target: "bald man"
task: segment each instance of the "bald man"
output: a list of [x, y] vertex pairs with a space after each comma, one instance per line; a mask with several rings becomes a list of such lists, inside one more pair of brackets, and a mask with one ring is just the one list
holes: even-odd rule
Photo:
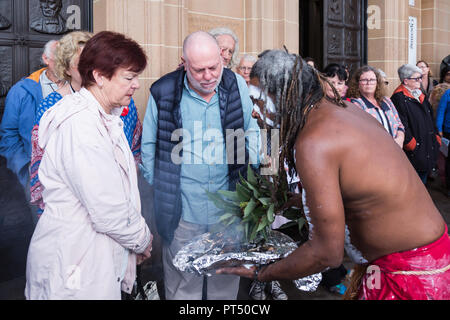
[[[174, 257], [181, 248], [196, 236], [206, 232], [217, 226], [223, 211], [219, 209], [208, 199], [206, 191], [214, 193], [220, 190], [234, 190], [240, 173], [245, 176], [249, 161], [257, 166], [259, 146], [259, 128], [256, 121], [251, 115], [253, 109], [246, 83], [242, 77], [223, 67], [220, 48], [213, 36], [204, 32], [195, 32], [187, 37], [183, 44], [183, 67], [162, 77], [151, 86], [149, 100], [143, 125], [142, 148], [142, 168], [145, 179], [154, 187], [154, 205], [157, 230], [163, 241], [163, 259], [165, 294], [167, 299], [185, 299], [189, 300], [212, 299], [236, 299], [239, 286], [239, 277], [227, 275], [216, 275], [206, 278], [177, 270], [172, 263]], [[229, 135], [237, 132], [246, 133], [240, 150], [239, 138], [229, 147], [226, 142]], [[237, 159], [240, 152], [244, 157]]]

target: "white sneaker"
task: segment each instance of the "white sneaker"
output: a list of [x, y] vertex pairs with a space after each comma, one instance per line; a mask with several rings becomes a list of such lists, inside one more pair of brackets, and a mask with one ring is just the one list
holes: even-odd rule
[[288, 298], [284, 291], [282, 290], [279, 282], [277, 281], [272, 281], [271, 286], [271, 293], [273, 300], [288, 300]]
[[267, 298], [267, 296], [265, 292], [266, 283], [257, 281], [253, 281], [253, 282], [250, 289], [250, 297], [254, 300], [266, 300]]

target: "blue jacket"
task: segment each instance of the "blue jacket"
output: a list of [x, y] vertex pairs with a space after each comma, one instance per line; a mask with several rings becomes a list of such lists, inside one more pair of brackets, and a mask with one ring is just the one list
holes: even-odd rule
[[436, 125], [438, 129], [439, 132], [443, 132], [450, 133], [450, 89], [448, 89], [442, 96], [437, 110], [436, 121]]
[[[170, 140], [173, 131], [183, 127], [180, 108], [185, 74], [184, 70], [178, 70], [166, 75], [152, 85], [150, 90], [158, 108], [158, 135], [154, 173], [154, 200], [156, 223], [158, 232], [167, 243], [171, 243], [176, 229], [182, 214], [180, 183], [180, 176], [181, 166], [172, 162], [171, 157], [172, 150], [179, 142]], [[218, 88], [220, 111], [223, 131], [225, 138], [227, 129], [244, 129], [244, 121], [240, 94], [238, 88], [236, 77], [233, 72], [224, 69], [222, 80]], [[229, 164], [229, 186], [233, 191], [240, 174], [246, 176], [249, 151], [245, 150], [245, 164]], [[234, 152], [237, 156], [236, 143]]]
[[44, 68], [35, 72], [28, 77], [22, 79], [18, 82], [10, 89], [5, 102], [5, 109], [0, 129], [0, 154], [6, 158], [7, 162], [7, 167], [15, 173], [23, 186], [26, 186], [29, 176], [28, 167], [31, 157], [31, 133], [35, 118], [36, 111], [42, 99], [42, 91], [39, 79], [40, 75], [46, 69]]

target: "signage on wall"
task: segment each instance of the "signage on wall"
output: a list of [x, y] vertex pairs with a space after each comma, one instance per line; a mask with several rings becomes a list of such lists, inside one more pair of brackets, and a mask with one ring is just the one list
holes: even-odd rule
[[411, 64], [415, 65], [417, 60], [417, 18], [415, 17], [411, 17], [410, 15], [409, 19], [408, 38], [408, 63]]
[[379, 6], [375, 5], [369, 5], [367, 9], [367, 28], [370, 30], [377, 29], [381, 29], [381, 9]]

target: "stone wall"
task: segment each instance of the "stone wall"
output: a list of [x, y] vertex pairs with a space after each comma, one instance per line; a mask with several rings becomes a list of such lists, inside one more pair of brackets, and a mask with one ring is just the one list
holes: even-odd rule
[[[149, 58], [149, 66], [140, 77], [141, 87], [135, 97], [142, 120], [149, 93], [148, 88], [158, 78], [176, 68], [180, 61], [183, 39], [190, 33], [197, 30], [209, 30], [215, 27], [225, 26], [233, 30], [238, 35], [241, 54], [248, 53], [256, 55], [265, 49], [282, 48], [283, 44], [292, 52], [299, 53], [299, 0], [120, 0], [94, 0], [94, 31], [111, 30], [124, 33], [135, 39], [144, 47]], [[368, 63], [385, 71], [388, 76], [390, 84], [387, 92], [389, 96], [399, 83], [397, 72], [398, 67], [408, 62], [408, 29], [410, 16], [417, 17], [417, 60], [422, 59], [428, 62], [435, 77], [439, 78], [439, 66], [442, 59], [450, 53], [450, 0], [414, 0], [414, 6], [409, 5], [411, 0], [369, 0], [368, 37]]]
[[[410, 0], [369, 0], [368, 37], [368, 63], [385, 71], [389, 79], [388, 95], [390, 96], [395, 89], [400, 83], [397, 72], [398, 67], [408, 62], [408, 56], [409, 16], [417, 18], [417, 60], [424, 60], [428, 63], [435, 78], [439, 79], [439, 67], [442, 59], [450, 53], [450, 26], [449, 22], [450, 12], [450, 0], [414, 0], [414, 6], [410, 6]], [[379, 25], [375, 18], [377, 8], [379, 8]]]
[[299, 0], [142, 0], [94, 0], [94, 32], [109, 30], [124, 33], [136, 40], [145, 50], [149, 59], [149, 65], [140, 77], [141, 89], [137, 91], [135, 98], [142, 120], [149, 94], [149, 86], [161, 76], [173, 70], [178, 66], [182, 52], [182, 43], [185, 37], [192, 32], [199, 30], [207, 31], [213, 28], [224, 26], [233, 30], [239, 38], [240, 54], [249, 53], [256, 55], [265, 49], [282, 48], [284, 44], [292, 52], [298, 53], [299, 47]]

